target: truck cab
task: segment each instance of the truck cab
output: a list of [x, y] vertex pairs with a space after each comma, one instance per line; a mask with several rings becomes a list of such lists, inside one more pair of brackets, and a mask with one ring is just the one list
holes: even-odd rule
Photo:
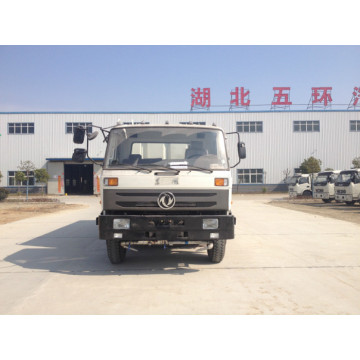
[[317, 199], [321, 199], [323, 202], [328, 203], [335, 199], [335, 183], [338, 176], [339, 176], [340, 170], [334, 170], [330, 171], [326, 171], [318, 173], [318, 175], [315, 179], [313, 185], [313, 198]]
[[305, 196], [311, 196], [312, 194], [311, 182], [311, 178], [310, 174], [295, 174], [294, 176], [290, 178], [289, 182], [288, 191], [290, 197]]
[[[206, 248], [210, 262], [219, 263], [224, 258], [226, 241], [234, 238], [234, 228], [236, 220], [231, 211], [232, 179], [225, 140], [226, 136], [222, 129], [214, 126], [182, 125], [119, 125], [112, 128], [106, 137], [107, 147], [101, 174], [101, 198], [102, 210], [96, 221], [98, 226], [100, 239], [106, 240], [108, 257], [112, 264], [123, 263], [127, 249], [142, 246], [160, 246], [167, 247], [200, 246]], [[239, 141], [238, 146], [239, 161], [246, 156], [245, 145]], [[84, 149], [75, 149], [73, 158], [82, 159], [88, 151]], [[74, 134], [74, 143], [82, 143], [83, 134], [78, 142]]]
[[354, 205], [355, 202], [360, 202], [360, 169], [352, 169], [346, 170], [341, 171], [335, 183], [335, 199], [340, 202], [344, 202], [348, 205]]

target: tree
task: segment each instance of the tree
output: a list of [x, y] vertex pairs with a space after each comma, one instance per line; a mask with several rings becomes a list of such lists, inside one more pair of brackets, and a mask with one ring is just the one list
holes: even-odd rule
[[308, 174], [317, 173], [321, 171], [321, 165], [322, 163], [320, 159], [317, 159], [311, 156], [307, 159], [304, 159], [304, 160], [300, 166], [300, 169], [303, 174]]
[[0, 182], [1, 184], [1, 180], [3, 176], [0, 170]]
[[286, 169], [282, 171], [282, 173], [284, 177], [283, 182], [286, 183], [287, 183], [288, 180], [290, 176], [291, 170], [288, 168], [286, 168]]
[[[36, 182], [42, 183], [46, 183], [48, 181], [50, 177], [46, 169], [42, 168], [41, 169], [37, 169], [34, 171], [34, 175], [36, 180]], [[44, 186], [42, 186], [42, 194], [44, 194]]]
[[2, 201], [6, 199], [9, 193], [9, 191], [4, 188], [0, 188], [0, 201]]
[[28, 199], [28, 189], [30, 173], [35, 171], [35, 165], [29, 160], [26, 161], [20, 161], [20, 166], [18, 166], [18, 169], [22, 171], [25, 174], [26, 178], [26, 202]]
[[355, 169], [356, 168], [360, 168], [360, 157], [355, 157], [352, 161], [352, 163]]
[[[15, 180], [17, 185], [21, 185], [25, 180], [26, 182], [26, 176], [24, 172], [20, 171], [19, 171], [15, 173]], [[20, 188], [18, 188], [18, 192], [20, 192]]]

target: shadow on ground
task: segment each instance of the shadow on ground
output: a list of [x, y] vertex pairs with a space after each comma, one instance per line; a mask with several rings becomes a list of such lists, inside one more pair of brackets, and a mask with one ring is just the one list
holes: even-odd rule
[[108, 260], [105, 240], [98, 240], [98, 229], [94, 221], [79, 221], [72, 224], [41, 236], [19, 244], [23, 249], [5, 258], [4, 260], [26, 269], [41, 270], [66, 274], [87, 275], [103, 275], [114, 274], [118, 275], [163, 274], [183, 275], [187, 273], [198, 272], [197, 268], [192, 270], [191, 265], [212, 265], [208, 260], [206, 250], [201, 248], [195, 249], [166, 249], [155, 247], [149, 247], [141, 248], [136, 251], [128, 250], [126, 259], [123, 264], [113, 265]]

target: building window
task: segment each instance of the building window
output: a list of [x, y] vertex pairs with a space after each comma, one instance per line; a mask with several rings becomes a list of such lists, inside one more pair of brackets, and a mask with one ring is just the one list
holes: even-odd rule
[[34, 134], [34, 123], [8, 123], [8, 134]]
[[360, 121], [358, 120], [350, 120], [350, 131], [359, 132], [360, 130]]
[[237, 127], [237, 132], [248, 133], [263, 132], [263, 121], [253, 122], [245, 121], [247, 122], [238, 122], [236, 123]]
[[320, 126], [319, 121], [294, 121], [293, 125], [294, 127], [294, 132], [319, 132], [320, 130]]
[[82, 126], [86, 128], [89, 133], [92, 133], [92, 124], [91, 122], [87, 123], [83, 122], [75, 122], [71, 123], [66, 123], [66, 134], [73, 134], [73, 130], [75, 127]]
[[181, 125], [206, 125], [206, 122], [180, 122]]
[[[26, 181], [20, 182], [15, 180], [15, 175], [17, 171], [8, 171], [8, 186], [26, 186]], [[34, 174], [31, 170], [29, 173], [29, 186], [33, 186], [35, 185], [35, 181]], [[25, 171], [21, 171], [25, 174], [26, 176], [26, 172]]]
[[238, 184], [259, 184], [263, 183], [263, 169], [237, 169], [237, 174]]

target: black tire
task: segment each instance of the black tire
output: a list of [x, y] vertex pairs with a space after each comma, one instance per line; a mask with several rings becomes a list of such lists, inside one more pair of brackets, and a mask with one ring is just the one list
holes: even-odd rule
[[223, 260], [225, 253], [226, 244], [226, 240], [223, 239], [221, 240], [214, 241], [213, 246], [213, 248], [209, 250], [207, 250], [210, 261], [214, 263], [219, 263]]
[[312, 192], [308, 190], [307, 190], [303, 192], [303, 196], [308, 197], [312, 196]]
[[325, 203], [331, 203], [332, 199], [323, 199], [321, 200]]
[[121, 246], [121, 242], [119, 240], [113, 239], [108, 239], [107, 241], [106, 239], [107, 248], [107, 252], [109, 259], [112, 264], [118, 264], [122, 263], [125, 259], [126, 255], [126, 251], [127, 249]]
[[346, 201], [345, 203], [347, 204], [345, 205], [352, 206], [355, 204], [355, 201]]

